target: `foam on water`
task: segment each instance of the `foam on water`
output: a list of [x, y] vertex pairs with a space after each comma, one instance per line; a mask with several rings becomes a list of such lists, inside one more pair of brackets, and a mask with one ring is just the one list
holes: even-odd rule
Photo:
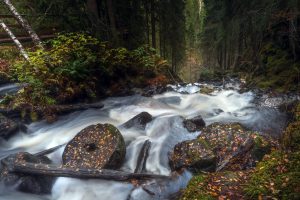
[[[215, 122], [239, 122], [251, 128], [256, 128], [257, 130], [270, 129], [277, 129], [279, 125], [279, 121], [281, 114], [276, 110], [269, 108], [257, 108], [252, 102], [254, 94], [250, 92], [241, 94], [233, 90], [221, 90], [209, 95], [198, 94], [199, 85], [188, 85], [185, 87], [176, 86], [179, 92], [184, 91], [189, 94], [183, 94], [176, 92], [169, 92], [151, 97], [134, 96], [115, 98], [110, 98], [104, 101], [104, 108], [100, 109], [92, 109], [73, 113], [63, 117], [60, 117], [58, 121], [52, 124], [48, 124], [45, 122], [39, 122], [28, 125], [28, 133], [19, 133], [8, 141], [0, 141], [0, 158], [21, 150], [34, 153], [68, 142], [81, 130], [89, 125], [99, 123], [110, 123], [118, 127], [126, 142], [127, 146], [126, 160], [121, 169], [125, 171], [133, 172], [137, 161], [137, 157], [143, 144], [146, 140], [150, 140], [152, 143], [148, 159], [146, 165], [146, 169], [148, 173], [167, 175], [171, 173], [168, 163], [168, 154], [176, 144], [182, 141], [195, 138], [200, 132], [189, 134], [182, 124], [183, 118], [191, 118], [201, 114], [207, 124]], [[177, 192], [180, 188], [184, 188], [191, 177], [190, 173], [186, 171], [180, 176], [174, 177], [167, 181], [161, 183], [154, 181], [150, 189], [155, 195], [149, 195], [140, 187], [134, 188], [131, 184], [111, 181], [95, 180], [82, 180], [67, 178], [58, 178], [53, 188], [51, 195], [39, 196], [20, 193], [0, 185], [0, 199], [11, 200], [17, 199], [60, 200], [73, 200], [118, 199], [118, 200], [127, 199], [129, 194], [131, 199], [164, 199], [173, 193]], [[145, 130], [141, 130], [133, 128], [126, 129], [120, 125], [136, 115], [144, 111], [149, 112], [155, 119], [147, 125]], [[61, 163], [62, 148], [51, 154], [50, 157], [55, 163]]]

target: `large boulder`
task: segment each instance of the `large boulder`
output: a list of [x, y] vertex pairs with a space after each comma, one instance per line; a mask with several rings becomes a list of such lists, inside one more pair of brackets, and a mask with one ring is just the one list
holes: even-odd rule
[[[265, 136], [258, 135], [257, 133], [246, 131], [240, 124], [236, 123], [223, 124], [221, 123], [214, 123], [204, 128], [197, 139], [180, 143], [176, 145], [170, 157], [170, 165], [173, 170], [176, 170], [181, 167], [188, 167], [197, 170], [206, 170], [207, 166], [203, 167], [195, 164], [196, 163], [200, 163], [207, 160], [207, 156], [209, 151], [209, 157], [213, 159], [213, 154], [216, 159], [216, 171], [225, 170], [239, 170], [246, 169], [255, 165], [257, 161], [261, 160], [263, 156], [271, 151], [271, 147], [277, 145], [272, 139]], [[215, 163], [211, 162], [211, 167], [207, 169], [212, 169]]]
[[152, 115], [146, 112], [141, 112], [141, 113], [132, 118], [123, 124], [122, 126], [126, 128], [131, 128], [133, 127], [138, 128], [144, 130], [147, 124], [153, 120]]
[[12, 136], [13, 136], [13, 134], [17, 132], [19, 128], [19, 124], [14, 121], [6, 117], [1, 114], [0, 115], [0, 137], [7, 139]]
[[205, 122], [201, 116], [197, 116], [191, 119], [185, 119], [183, 122], [184, 127], [190, 132], [193, 132], [203, 130], [201, 129], [205, 127]]
[[[19, 191], [27, 193], [40, 194], [50, 194], [54, 183], [55, 179], [56, 178], [48, 176], [32, 175], [28, 175], [20, 173], [15, 173], [9, 172], [9, 171], [6, 165], [2, 164], [1, 163], [0, 176], [0, 181], [4, 183], [5, 185], [10, 186], [14, 186]], [[51, 164], [51, 160], [48, 158], [44, 156], [35, 156], [25, 152], [21, 152], [14, 155], [10, 155], [15, 157], [17, 161], [23, 162], [27, 162], [37, 164]]]
[[81, 131], [67, 144], [65, 149], [63, 153], [63, 164], [68, 167], [79, 168], [102, 169], [102, 168], [117, 169], [121, 166], [124, 160], [126, 152], [126, 148], [123, 136], [121, 134], [117, 128], [110, 124], [98, 124], [96, 125], [92, 125], [87, 127]]

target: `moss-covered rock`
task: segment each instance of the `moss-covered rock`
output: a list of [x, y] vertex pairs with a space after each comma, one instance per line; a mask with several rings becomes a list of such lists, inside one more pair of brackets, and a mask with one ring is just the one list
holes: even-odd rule
[[126, 150], [125, 142], [123, 137], [117, 128], [112, 125], [108, 124], [98, 124], [96, 125], [92, 125], [87, 127], [78, 133], [67, 145], [63, 153], [63, 164], [68, 167], [79, 168], [88, 168], [99, 169], [104, 168], [115, 169], [120, 168], [125, 158]]
[[216, 157], [212, 150], [210, 149], [203, 143], [199, 140], [192, 140], [190, 141], [186, 141], [178, 144], [174, 147], [174, 151], [172, 153], [170, 157], [170, 166], [172, 170], [177, 170], [181, 168], [186, 167], [191, 169], [195, 171], [199, 170], [210, 171], [214, 171], [216, 167]]
[[289, 125], [285, 131], [283, 135], [283, 144], [285, 148], [294, 151], [300, 151], [300, 121], [296, 121], [296, 122], [289, 124]]
[[214, 169], [216, 163], [216, 170], [241, 170], [251, 168], [249, 167], [255, 166], [256, 162], [261, 160], [263, 156], [271, 151], [272, 146], [277, 144], [270, 138], [261, 136], [256, 133], [247, 131], [238, 123], [231, 123], [227, 124], [215, 123], [204, 128], [197, 139], [180, 143], [176, 145], [170, 157], [170, 164], [172, 169], [177, 169], [183, 167], [188, 167], [194, 170], [210, 170]]
[[214, 90], [214, 89], [210, 87], [206, 86], [204, 86], [200, 88], [200, 93], [205, 94], [210, 94], [215, 91]]

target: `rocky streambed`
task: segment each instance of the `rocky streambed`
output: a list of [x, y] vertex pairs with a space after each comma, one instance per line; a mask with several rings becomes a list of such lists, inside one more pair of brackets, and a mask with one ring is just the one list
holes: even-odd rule
[[[19, 198], [24, 199], [40, 199], [58, 200], [76, 199], [80, 200], [99, 199], [174, 199], [180, 190], [186, 187], [194, 172], [205, 171], [241, 170], [250, 169], [268, 152], [277, 145], [274, 139], [282, 130], [286, 123], [286, 115], [276, 106], [267, 106], [260, 102], [261, 97], [250, 91], [241, 93], [237, 91], [240, 84], [230, 83], [227, 87], [204, 84], [193, 84], [181, 86], [170, 86], [166, 92], [148, 97], [138, 95], [109, 98], [101, 102], [101, 106], [87, 106], [83, 109], [76, 110], [69, 110], [55, 122], [51, 124], [43, 121], [23, 125], [7, 116], [2, 115], [0, 130], [3, 134], [0, 144], [0, 157], [2, 161], [0, 191], [0, 199], [10, 200]], [[53, 150], [57, 145], [63, 145]]]

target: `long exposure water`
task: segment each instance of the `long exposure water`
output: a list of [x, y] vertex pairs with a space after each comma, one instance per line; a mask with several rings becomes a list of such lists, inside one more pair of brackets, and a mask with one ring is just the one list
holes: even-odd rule
[[[186, 171], [181, 175], [172, 175], [168, 163], [168, 154], [176, 144], [182, 141], [195, 138], [200, 132], [190, 133], [184, 128], [182, 123], [184, 118], [190, 118], [201, 115], [207, 125], [216, 122], [240, 122], [248, 128], [257, 131], [277, 132], [281, 130], [285, 123], [284, 115], [274, 108], [257, 106], [253, 101], [256, 95], [250, 92], [240, 94], [234, 89], [230, 90], [220, 89], [209, 95], [199, 93], [200, 88], [198, 84], [181, 87], [173, 85], [174, 91], [151, 97], [145, 97], [137, 95], [124, 97], [109, 98], [103, 101], [104, 107], [100, 109], [91, 109], [84, 111], [76, 112], [60, 117], [58, 121], [52, 124], [48, 124], [43, 121], [29, 124], [27, 133], [20, 132], [7, 141], [0, 141], [0, 159], [12, 153], [23, 151], [34, 153], [68, 142], [82, 129], [92, 124], [101, 123], [110, 123], [118, 127], [124, 138], [127, 145], [126, 160], [121, 169], [125, 171], [134, 172], [139, 152], [145, 140], [150, 140], [152, 144], [146, 166], [147, 173], [166, 175], [171, 175], [170, 180], [158, 182], [154, 180], [144, 186], [155, 194], [149, 194], [140, 187], [135, 187], [129, 183], [99, 180], [84, 180], [68, 178], [58, 178], [53, 187], [51, 195], [35, 195], [18, 192], [11, 188], [6, 187], [0, 182], [0, 200], [7, 200], [88, 200], [113, 199], [117, 200], [136, 199], [168, 199], [170, 195], [185, 187], [192, 176], [190, 172]], [[134, 128], [127, 129], [120, 125], [143, 111], [150, 113], [154, 118], [153, 122], [148, 123], [145, 130]], [[48, 156], [56, 163], [60, 163], [64, 147]]]

